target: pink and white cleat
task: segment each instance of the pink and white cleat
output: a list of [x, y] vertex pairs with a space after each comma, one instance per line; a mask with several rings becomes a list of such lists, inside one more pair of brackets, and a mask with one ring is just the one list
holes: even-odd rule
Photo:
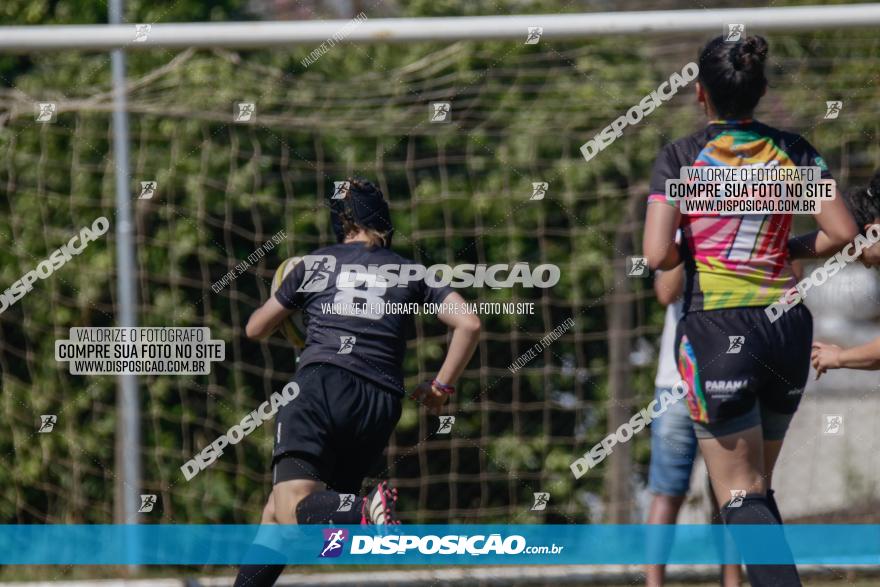
[[387, 481], [381, 481], [367, 496], [363, 498], [361, 525], [396, 525], [401, 523], [396, 518], [395, 509], [398, 498], [398, 493], [396, 488], [390, 488]]

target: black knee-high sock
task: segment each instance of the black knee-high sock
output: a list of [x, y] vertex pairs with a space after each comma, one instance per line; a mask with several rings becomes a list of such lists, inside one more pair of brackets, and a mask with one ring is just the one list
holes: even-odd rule
[[768, 488], [767, 493], [767, 498], [768, 506], [771, 512], [776, 520], [779, 524], [783, 524], [783, 522], [780, 511], [776, 502], [774, 494], [775, 494], [774, 490]]
[[[721, 508], [721, 515], [725, 524], [730, 525], [740, 524], [769, 526], [777, 530], [774, 537], [782, 546], [787, 554], [786, 559], [790, 563], [772, 565], [746, 564], [747, 573], [751, 584], [756, 586], [789, 587], [801, 587], [801, 583], [792, 556], [785, 541], [781, 525], [777, 521], [769, 506], [767, 496], [763, 494], [747, 494], [740, 507], [728, 507], [729, 503]], [[749, 551], [751, 545], [743, 543], [738, 543], [739, 551], [745, 553]]]
[[[272, 587], [275, 583], [285, 568], [285, 564], [244, 564], [239, 567], [239, 572], [234, 583], [234, 587]], [[247, 560], [258, 557], [264, 557], [282, 562], [286, 560], [283, 554], [265, 546], [257, 544], [252, 544], [249, 550]]]
[[[339, 511], [342, 504], [340, 494], [332, 491], [319, 491], [311, 494], [301, 500], [296, 507], [295, 515], [298, 524], [359, 524], [361, 520], [360, 498], [355, 498], [347, 511]], [[285, 564], [246, 564], [241, 566], [233, 587], [272, 587], [275, 583], [285, 568]], [[276, 559], [279, 563], [285, 561], [283, 554], [265, 546], [253, 544], [248, 555], [266, 556], [271, 559]]]
[[[309, 494], [298, 503], [295, 514], [299, 524], [324, 524], [355, 525], [361, 523], [361, 498], [355, 497], [352, 503], [346, 506], [342, 504], [342, 495], [333, 491], [326, 490]], [[340, 511], [340, 508], [347, 509], [347, 511]]]

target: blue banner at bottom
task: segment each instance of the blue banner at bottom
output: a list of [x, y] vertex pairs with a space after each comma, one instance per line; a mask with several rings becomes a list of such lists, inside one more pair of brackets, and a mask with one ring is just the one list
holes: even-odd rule
[[724, 563], [771, 564], [880, 565], [880, 525], [855, 525], [723, 526], [713, 525], [421, 525], [377, 526], [135, 525], [0, 525], [0, 565], [207, 565], [272, 564], [309, 565], [324, 564], [465, 565], [530, 564], [638, 564], [655, 563], [713, 565]]

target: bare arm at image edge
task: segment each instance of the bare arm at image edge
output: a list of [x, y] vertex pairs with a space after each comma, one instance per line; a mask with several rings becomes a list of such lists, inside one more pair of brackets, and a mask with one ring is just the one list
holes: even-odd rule
[[667, 306], [673, 303], [680, 298], [684, 290], [684, 265], [680, 264], [674, 268], [666, 271], [659, 271], [655, 276], [654, 285], [654, 289], [657, 299], [662, 305]]
[[[479, 317], [468, 311], [466, 302], [459, 293], [452, 292], [444, 298], [441, 311], [437, 315], [439, 320], [448, 326], [452, 333], [444, 360], [434, 379], [444, 385], [451, 386], [457, 382], [474, 353], [480, 338], [481, 324]], [[448, 399], [448, 394], [437, 388], [429, 381], [418, 386], [411, 398], [424, 404], [430, 413], [437, 414]]]
[[853, 241], [858, 233], [858, 229], [839, 192], [836, 198], [822, 203], [820, 212], [814, 216], [820, 230], [794, 237], [789, 240], [789, 254], [792, 259], [805, 258], [821, 258], [828, 257], [839, 251], [848, 243]]

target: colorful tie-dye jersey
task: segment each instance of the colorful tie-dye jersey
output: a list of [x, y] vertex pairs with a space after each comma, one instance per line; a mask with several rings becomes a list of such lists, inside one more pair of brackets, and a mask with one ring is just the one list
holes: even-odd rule
[[[787, 245], [793, 216], [784, 214], [732, 216], [706, 213], [682, 215], [683, 254], [687, 277], [685, 292], [685, 311], [692, 311], [767, 305], [775, 301], [787, 290], [796, 285], [789, 261]], [[798, 135], [774, 129], [756, 121], [715, 121], [696, 133], [665, 146], [655, 162], [650, 187], [649, 202], [662, 202], [672, 205], [666, 198], [666, 179], [680, 179], [680, 168], [690, 166], [755, 166], [768, 165], [821, 167], [823, 179], [832, 179], [824, 160], [806, 140]]]

